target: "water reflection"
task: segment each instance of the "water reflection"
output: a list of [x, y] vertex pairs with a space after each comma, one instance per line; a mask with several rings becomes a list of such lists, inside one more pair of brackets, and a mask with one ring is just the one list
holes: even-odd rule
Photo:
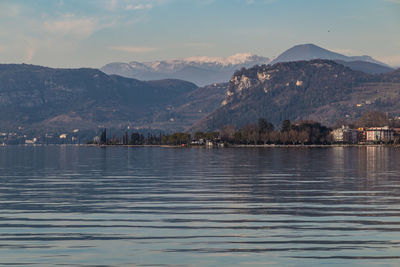
[[305, 266], [330, 264], [359, 266], [368, 264], [398, 266], [400, 247], [399, 164], [400, 150], [392, 147], [344, 147], [305, 149], [176, 149], [154, 148], [93, 148], [65, 147], [0, 147], [0, 265], [47, 266], [67, 265], [82, 266], [202, 265], [207, 266], [257, 265]]

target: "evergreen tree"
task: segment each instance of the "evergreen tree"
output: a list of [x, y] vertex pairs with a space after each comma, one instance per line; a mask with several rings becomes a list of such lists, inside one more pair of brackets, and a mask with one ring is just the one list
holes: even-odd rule
[[282, 122], [281, 131], [282, 132], [289, 132], [291, 128], [291, 124], [290, 120], [285, 120]]
[[265, 133], [270, 132], [274, 130], [274, 125], [263, 118], [261, 118], [258, 120], [258, 124], [259, 132], [261, 133]]
[[100, 144], [107, 144], [107, 133], [105, 128], [102, 132], [100, 139]]

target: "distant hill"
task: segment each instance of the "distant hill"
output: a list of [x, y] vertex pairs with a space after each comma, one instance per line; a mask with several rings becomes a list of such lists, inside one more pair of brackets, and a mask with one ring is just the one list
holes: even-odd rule
[[129, 63], [109, 63], [100, 69], [107, 74], [116, 74], [121, 76], [143, 80], [168, 79], [180, 79], [190, 81], [200, 86], [209, 85], [215, 83], [227, 82], [236, 70], [240, 69], [243, 67], [250, 67], [257, 65], [267, 64], [271, 61], [267, 58], [249, 54], [237, 54], [232, 56], [224, 58], [222, 57], [193, 57], [177, 60], [157, 61], [140, 63], [133, 61]]
[[342, 118], [356, 119], [367, 110], [379, 110], [399, 115], [400, 109], [400, 70], [394, 71], [390, 73], [373, 75], [353, 70], [345, 66], [329, 60], [313, 60], [311, 61], [303, 61], [279, 63], [272, 65], [257, 66], [246, 70], [237, 71], [230, 81], [224, 99], [219, 108], [195, 124], [190, 130], [194, 131], [201, 130], [216, 130], [224, 125], [231, 124], [235, 126], [240, 126], [252, 122], [256, 122], [258, 118], [264, 118], [278, 126], [284, 119], [297, 120], [312, 119], [330, 125]]
[[347, 62], [350, 61], [361, 61], [373, 63], [389, 67], [385, 64], [376, 60], [369, 56], [363, 55], [365, 56], [347, 56], [337, 53], [328, 50], [320, 47], [314, 44], [300, 44], [302, 45], [297, 45], [285, 51], [272, 61], [271, 64], [282, 62], [286, 62], [307, 60], [322, 59], [335, 60], [339, 60]]
[[354, 70], [360, 71], [371, 74], [375, 74], [388, 73], [394, 71], [394, 69], [393, 68], [378, 64], [364, 61], [348, 61], [336, 60], [334, 61], [338, 63], [348, 67]]
[[301, 45], [297, 45], [287, 50], [280, 55], [271, 62], [271, 64], [275, 64], [281, 62], [290, 62], [307, 60], [322, 59], [332, 60], [344, 65], [354, 70], [362, 71], [367, 73], [374, 74], [385, 73], [393, 71], [394, 69], [384, 63], [376, 60], [369, 56], [347, 56], [337, 53], [328, 50], [320, 47], [313, 44], [305, 44]]
[[228, 87], [228, 83], [220, 83], [198, 88], [192, 91], [182, 95], [173, 102], [171, 104], [167, 109], [158, 112], [154, 115], [152, 123], [148, 125], [143, 125], [144, 129], [148, 127], [173, 131], [183, 131], [193, 125], [193, 124], [220, 107], [221, 103], [224, 98], [226, 91]]
[[0, 111], [2, 115], [0, 121], [0, 130], [15, 130], [18, 126], [38, 132], [53, 131], [70, 131], [77, 128], [82, 129], [97, 129], [97, 127], [121, 127], [142, 125], [151, 123], [155, 113], [165, 110], [169, 105], [185, 94], [191, 92], [197, 88], [195, 84], [179, 80], [165, 80], [144, 82], [138, 80], [125, 78], [115, 75], [109, 76], [96, 69], [53, 69], [39, 66], [15, 64], [11, 65], [0, 65]]
[[374, 74], [391, 72], [393, 68], [368, 56], [347, 56], [324, 49], [313, 44], [305, 44], [301, 45], [297, 45], [287, 50], [272, 61], [268, 58], [247, 53], [234, 55], [229, 57], [191, 57], [182, 59], [146, 62], [138, 62], [134, 61], [127, 63], [116, 62], [107, 64], [100, 69], [108, 75], [114, 74], [129, 78], [143, 80], [176, 79], [186, 80], [194, 83], [201, 87], [215, 83], [221, 83], [229, 81], [234, 72], [242, 68], [249, 68], [258, 65], [270, 64], [272, 65], [281, 62], [286, 62], [306, 60], [323, 59], [333, 60], [345, 65], [353, 69]]

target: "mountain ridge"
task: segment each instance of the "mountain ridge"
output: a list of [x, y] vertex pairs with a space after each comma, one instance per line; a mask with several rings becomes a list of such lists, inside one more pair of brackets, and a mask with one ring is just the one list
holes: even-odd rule
[[188, 131], [212, 131], [229, 124], [238, 127], [251, 122], [255, 122], [259, 118], [264, 118], [278, 126], [284, 119], [296, 120], [305, 120], [309, 119], [318, 121], [331, 126], [335, 121], [347, 117], [353, 119], [357, 118], [366, 110], [378, 110], [400, 114], [400, 108], [397, 104], [400, 100], [400, 69], [390, 73], [373, 75], [351, 69], [334, 61], [317, 59], [310, 61], [282, 62], [271, 65], [256, 66], [249, 69], [244, 69], [236, 72], [230, 81], [224, 98], [219, 108], [193, 125]]
[[369, 56], [347, 56], [325, 49], [314, 44], [303, 44], [294, 46], [288, 49], [271, 61], [268, 57], [259, 56], [249, 53], [241, 53], [226, 57], [220, 57], [198, 56], [180, 59], [164, 60], [145, 62], [132, 61], [128, 63], [116, 62], [107, 64], [100, 69], [107, 74], [116, 74], [121, 76], [143, 80], [148, 80], [172, 78], [186, 80], [190, 81], [200, 86], [205, 86], [210, 84], [227, 82], [236, 70], [252, 67], [256, 65], [273, 64], [281, 62], [321, 59], [335, 60], [355, 70], [359, 70], [369, 73], [386, 73], [394, 70], [389, 66]]
[[51, 131], [70, 130], [75, 128], [90, 129], [95, 129], [100, 125], [107, 127], [118, 127], [143, 124], [151, 121], [154, 113], [164, 109], [182, 95], [195, 90], [197, 86], [189, 82], [178, 80], [164, 80], [144, 82], [115, 75], [107, 75], [99, 70], [86, 68], [80, 69], [55, 69], [33, 65], [19, 64], [1, 64], [0, 69], [0, 111], [2, 115], [0, 126], [3, 130], [14, 130], [20, 126], [37, 131], [47, 130]]
[[339, 60], [347, 62], [354, 61], [362, 61], [376, 64], [384, 66], [389, 67], [388, 65], [384, 63], [374, 59], [371, 57], [366, 55], [360, 56], [346, 56], [323, 48], [311, 43], [307, 44], [302, 44], [296, 45], [288, 49], [282, 53], [277, 57], [270, 62], [273, 64], [280, 62], [300, 61], [305, 60], [323, 59], [332, 60]]
[[128, 63], [124, 63], [116, 62], [107, 64], [100, 69], [107, 74], [115, 74], [130, 78], [134, 78], [142, 80], [162, 79], [169, 78], [188, 80], [200, 86], [203, 86], [215, 83], [225, 82], [230, 79], [235, 70], [245, 67], [250, 67], [255, 65], [266, 64], [270, 62], [269, 58], [259, 56], [248, 53], [241, 53], [226, 57], [191, 57], [182, 59], [142, 62], [132, 61]]

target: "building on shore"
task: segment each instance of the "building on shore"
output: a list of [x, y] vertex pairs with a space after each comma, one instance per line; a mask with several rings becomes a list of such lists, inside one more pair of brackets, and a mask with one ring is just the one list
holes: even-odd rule
[[334, 130], [332, 132], [333, 139], [335, 143], [339, 143], [354, 144], [358, 143], [359, 139], [359, 131], [352, 129], [348, 126], [344, 126], [344, 124], [342, 127]]
[[365, 130], [366, 142], [371, 143], [386, 143], [394, 141], [394, 133], [395, 133], [393, 129], [389, 128], [389, 126], [385, 126], [383, 127], [374, 127], [366, 128]]

